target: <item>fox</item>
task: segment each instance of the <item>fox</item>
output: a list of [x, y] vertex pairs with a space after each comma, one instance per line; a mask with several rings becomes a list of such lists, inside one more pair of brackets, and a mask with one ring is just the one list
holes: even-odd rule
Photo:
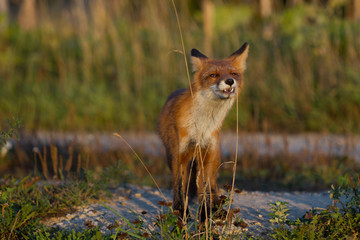
[[186, 217], [189, 213], [185, 206], [185, 201], [193, 199], [197, 195], [201, 203], [205, 199], [206, 203], [200, 210], [200, 216], [202, 223], [211, 210], [217, 211], [219, 204], [218, 190], [216, 182], [218, 169], [220, 165], [220, 130], [224, 120], [243, 86], [246, 63], [248, 55], [249, 45], [246, 41], [241, 47], [227, 58], [219, 60], [209, 58], [196, 49], [191, 49], [191, 61], [193, 73], [193, 79], [187, 88], [177, 90], [169, 95], [160, 113], [158, 120], [158, 132], [165, 148], [167, 162], [172, 174], [173, 198], [173, 211], [177, 210], [180, 216]]

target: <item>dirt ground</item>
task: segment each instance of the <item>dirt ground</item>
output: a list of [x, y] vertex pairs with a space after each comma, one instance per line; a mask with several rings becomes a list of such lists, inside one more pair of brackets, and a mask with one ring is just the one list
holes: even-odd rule
[[[160, 200], [172, 201], [172, 191], [155, 189], [130, 185], [126, 187], [120, 187], [114, 191], [112, 199], [102, 202], [94, 202], [88, 205], [76, 208], [76, 211], [65, 216], [48, 219], [44, 221], [45, 225], [67, 229], [85, 229], [92, 226], [99, 226], [103, 233], [111, 233], [109, 227], [115, 224], [126, 225], [121, 216], [131, 221], [140, 217], [144, 219], [145, 223], [152, 227], [157, 215], [163, 211], [168, 211], [167, 206], [162, 209], [158, 202]], [[360, 162], [360, 136], [349, 136], [322, 134], [304, 134], [294, 135], [272, 134], [258, 134], [240, 133], [238, 140], [238, 151], [239, 155], [249, 152], [262, 156], [288, 153], [311, 157], [318, 154], [322, 154], [334, 156], [349, 156]], [[304, 216], [307, 211], [313, 208], [325, 208], [332, 202], [327, 191], [314, 193], [306, 192], [274, 192], [245, 191], [234, 195], [232, 209], [241, 208], [237, 216], [248, 224], [246, 228], [237, 227], [233, 226], [231, 230], [237, 232], [247, 231], [252, 234], [262, 234], [272, 227], [269, 221], [270, 203], [277, 201], [288, 202], [289, 214], [289, 220]], [[34, 136], [23, 136], [20, 145], [42, 146], [47, 145], [52, 141], [57, 146], [66, 146], [74, 141], [78, 144], [99, 152], [115, 150], [130, 151], [128, 144], [143, 157], [154, 156], [164, 158], [164, 149], [156, 133], [140, 134], [121, 134], [127, 143], [112, 134], [94, 134], [38, 133]], [[232, 133], [223, 133], [222, 138], [222, 153], [224, 157], [234, 155], [236, 148], [236, 135]], [[192, 204], [192, 212], [196, 212], [197, 204]], [[145, 210], [147, 214], [141, 214]]]
[[[159, 190], [147, 187], [129, 186], [117, 188], [111, 199], [103, 202], [95, 202], [91, 204], [77, 208], [75, 212], [67, 214], [66, 216], [48, 219], [44, 222], [47, 226], [58, 227], [62, 229], [73, 229], [82, 230], [92, 226], [99, 226], [103, 233], [111, 233], [108, 227], [116, 223], [125, 226], [126, 224], [120, 215], [131, 221], [142, 217], [151, 229], [154, 225], [154, 221], [159, 213], [168, 211], [168, 206], [161, 207], [158, 203], [159, 200], [171, 201], [171, 191], [167, 190]], [[232, 206], [233, 209], [240, 208], [240, 213], [237, 214], [238, 218], [242, 219], [249, 225], [245, 228], [232, 226], [231, 231], [235, 233], [247, 231], [252, 234], [262, 234], [272, 227], [269, 218], [270, 207], [268, 204], [276, 201], [287, 202], [290, 209], [288, 219], [294, 220], [305, 215], [306, 211], [313, 209], [321, 209], [325, 208], [332, 203], [328, 192], [319, 192], [315, 193], [305, 192], [259, 192], [257, 191], [249, 192], [244, 191], [234, 195]], [[196, 210], [197, 204], [191, 204], [191, 209], [192, 215]], [[219, 192], [225, 194], [225, 190], [221, 189]], [[143, 214], [144, 209], [147, 214]]]

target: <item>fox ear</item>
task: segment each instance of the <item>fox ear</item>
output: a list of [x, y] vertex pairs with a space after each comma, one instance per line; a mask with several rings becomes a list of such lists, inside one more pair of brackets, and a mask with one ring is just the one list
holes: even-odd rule
[[204, 58], [205, 59], [207, 59], [207, 56], [206, 56], [196, 49], [192, 49], [191, 52], [191, 57], [192, 67], [194, 72], [198, 71], [202, 66]]
[[239, 49], [230, 55], [229, 59], [232, 60], [236, 68], [237, 67], [238, 69], [245, 70], [246, 68], [246, 60], [248, 56], [249, 45], [246, 41]]

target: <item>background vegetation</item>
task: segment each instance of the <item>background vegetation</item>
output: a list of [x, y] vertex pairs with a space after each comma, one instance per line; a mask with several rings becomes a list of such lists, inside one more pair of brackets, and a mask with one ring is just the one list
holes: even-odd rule
[[[22, 119], [26, 130], [63, 130], [96, 131], [155, 130], [157, 116], [169, 93], [188, 84], [176, 18], [170, 0], [148, 1], [32, 1], [35, 9], [28, 6], [16, 13], [9, 11], [0, 15], [0, 122], [14, 115]], [[340, 133], [359, 132], [360, 112], [360, 40], [359, 21], [354, 17], [347, 17], [352, 1], [274, 1], [272, 6], [268, 9], [260, 4], [272, 1], [202, 1], [209, 3], [210, 8], [198, 1], [176, 1], [188, 57], [190, 48], [196, 47], [208, 55], [218, 58], [226, 57], [248, 40], [251, 47], [244, 89], [240, 97], [239, 122], [241, 130], [260, 131], [264, 130], [296, 132], [303, 131], [320, 131]], [[236, 122], [236, 112], [232, 111], [223, 127], [234, 130]]]
[[[7, 143], [13, 148], [8, 154], [0, 159], [0, 174], [9, 173], [18, 178], [0, 176], [0, 239], [112, 239], [138, 235], [144, 239], [150, 236], [139, 235], [145, 228], [128, 223], [134, 232], [117, 227], [111, 236], [105, 236], [96, 228], [81, 232], [49, 229], [40, 224], [40, 219], [67, 213], [75, 206], [106, 197], [109, 190], [126, 183], [151, 184], [150, 176], [132, 154], [121, 152], [98, 153], [88, 149], [79, 149], [73, 143], [64, 151], [52, 144], [27, 150], [12, 146], [8, 139], [15, 136], [22, 124], [27, 131], [49, 130], [62, 131], [150, 131], [155, 130], [157, 116], [169, 93], [188, 84], [177, 22], [171, 0], [90, 0], [86, 1], [38, 0], [0, 0], [0, 149]], [[239, 119], [240, 129], [246, 131], [300, 132], [307, 131], [359, 134], [360, 110], [360, 35], [359, 26], [360, 8], [358, 0], [256, 0], [201, 0], [175, 0], [184, 37], [187, 58], [190, 49], [195, 47], [208, 55], [223, 59], [247, 41], [251, 46], [245, 86], [240, 98]], [[295, 221], [288, 220], [286, 203], [272, 203], [272, 222], [277, 223], [273, 231], [264, 234], [273, 239], [290, 239], [355, 238], [359, 236], [360, 206], [359, 196], [360, 192], [359, 163], [347, 157], [330, 157], [315, 153], [312, 160], [301, 154], [295, 155], [266, 156], [261, 160], [252, 152], [240, 157], [237, 175], [237, 188], [253, 190], [312, 190], [329, 189], [335, 204], [322, 211], [311, 211]], [[145, 159], [149, 170], [162, 187], [168, 187], [170, 175], [167, 168], [156, 159]], [[187, 234], [182, 227], [172, 228], [177, 218], [170, 213], [157, 225], [162, 227], [161, 235], [181, 238]], [[229, 183], [231, 167], [225, 166], [220, 173], [219, 184]], [[236, 115], [234, 110], [227, 119], [224, 128], [235, 129]], [[158, 233], [152, 233], [155, 240]]]

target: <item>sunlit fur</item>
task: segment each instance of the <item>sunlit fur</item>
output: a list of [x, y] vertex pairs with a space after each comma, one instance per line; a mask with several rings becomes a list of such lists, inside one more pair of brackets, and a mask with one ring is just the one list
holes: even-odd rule
[[[188, 189], [191, 196], [197, 193], [201, 201], [204, 193], [211, 196], [211, 202], [215, 205], [218, 201], [217, 197], [216, 174], [217, 170], [220, 164], [220, 129], [227, 114], [233, 104], [243, 85], [243, 76], [246, 66], [246, 61], [248, 53], [248, 44], [246, 43], [237, 51], [228, 58], [220, 60], [210, 59], [196, 50], [192, 50], [192, 61], [194, 73], [193, 81], [190, 88], [178, 90], [171, 94], [165, 104], [161, 112], [158, 123], [158, 127], [160, 135], [165, 147], [169, 166], [172, 171], [173, 189], [174, 198], [173, 205], [174, 209], [184, 213], [184, 202]], [[205, 214], [203, 210], [201, 216], [202, 221]], [[206, 184], [210, 184], [210, 191]], [[192, 170], [190, 166], [194, 166]], [[187, 188], [189, 182], [189, 188]]]

